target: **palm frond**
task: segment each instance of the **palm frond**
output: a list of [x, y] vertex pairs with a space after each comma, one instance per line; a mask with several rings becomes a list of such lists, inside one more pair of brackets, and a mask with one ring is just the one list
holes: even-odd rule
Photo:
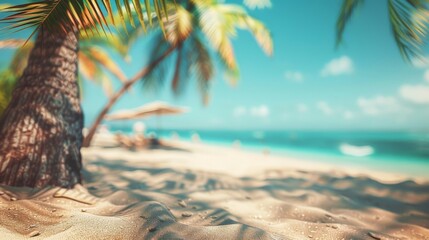
[[[155, 90], [165, 81], [166, 74], [172, 74], [171, 85], [173, 91], [177, 96], [181, 93], [191, 76], [197, 80], [198, 89], [202, 96], [204, 103], [208, 103], [209, 97], [210, 80], [214, 74], [213, 56], [216, 56], [225, 71], [226, 78], [230, 83], [235, 84], [239, 77], [239, 73], [238, 66], [235, 59], [231, 38], [235, 37], [237, 33], [237, 29], [242, 29], [250, 31], [266, 54], [271, 55], [273, 51], [273, 45], [270, 33], [262, 23], [248, 15], [244, 8], [238, 5], [230, 4], [220, 4], [215, 0], [193, 0], [184, 5], [180, 5], [176, 6], [174, 14], [170, 15], [169, 21], [165, 23], [166, 40], [164, 40], [160, 34], [155, 40], [156, 44], [152, 49], [149, 59], [156, 59], [172, 46], [176, 47], [175, 52], [171, 56], [166, 59], [142, 80], [146, 89]], [[214, 50], [214, 54], [210, 54], [210, 50]], [[173, 63], [170, 62], [174, 59]]]
[[209, 51], [208, 53], [208, 49], [201, 40], [201, 39], [197, 37], [193, 37], [191, 40], [191, 44], [193, 47], [193, 57], [192, 62], [194, 63], [192, 69], [192, 70], [195, 74], [196, 78], [198, 82], [207, 82], [211, 80], [214, 74], [214, 66]]
[[[127, 21], [134, 25], [134, 21], [132, 17], [132, 11], [136, 11], [141, 25], [145, 26], [143, 15], [145, 11], [150, 19], [153, 11], [160, 18], [165, 12], [166, 0], [153, 0], [155, 10], [146, 11], [151, 5], [151, 0], [144, 0], [144, 6], [137, 0], [103, 0], [53, 0], [49, 1], [41, 1], [11, 6], [0, 10], [3, 12], [9, 13], [9, 15], [0, 20], [0, 23], [4, 23], [9, 24], [2, 30], [9, 30], [18, 31], [29, 28], [35, 28], [30, 37], [42, 26], [57, 31], [61, 30], [66, 31], [70, 28], [83, 29], [87, 35], [97, 35], [106, 34], [106, 31], [110, 31], [109, 24], [117, 25], [117, 21], [114, 21], [112, 4], [116, 4], [117, 10], [121, 17], [122, 23], [125, 24], [125, 19], [124, 15], [129, 15]], [[98, 25], [102, 30], [97, 29]], [[125, 10], [121, 7], [124, 6]]]
[[7, 39], [5, 40], [1, 40], [0, 43], [0, 48], [17, 48], [21, 46], [25, 43], [25, 40], [21, 39]]
[[182, 95], [185, 91], [187, 86], [193, 75], [193, 67], [195, 63], [195, 47], [189, 39], [181, 44], [177, 49], [177, 62], [180, 62], [180, 64], [176, 66], [173, 79], [171, 85], [173, 92], [176, 96]]
[[218, 58], [220, 64], [224, 66], [224, 78], [227, 82], [233, 86], [236, 86], [240, 77], [240, 72], [239, 67], [238, 65], [233, 68], [228, 67], [225, 63], [221, 57]]
[[27, 64], [27, 61], [31, 50], [33, 46], [32, 42], [28, 44], [23, 47], [22, 48], [23, 44], [27, 41], [24, 39], [6, 39], [0, 41], [0, 49], [10, 48], [17, 49], [13, 56], [8, 68], [10, 73], [17, 77], [21, 76], [21, 75]]
[[337, 47], [342, 43], [344, 31], [346, 26], [354, 12], [361, 4], [363, 4], [364, 0], [344, 0], [341, 8], [339, 16], [337, 20], [336, 29], [336, 45]]
[[271, 35], [267, 28], [259, 21], [249, 16], [245, 10], [240, 6], [232, 4], [214, 4], [210, 5], [204, 4], [197, 4], [197, 6], [201, 12], [200, 23], [201, 28], [208, 40], [212, 44], [213, 48], [217, 50], [226, 64], [227, 68], [234, 69], [236, 66], [232, 45], [230, 39], [231, 38], [236, 36], [236, 28], [248, 30], [252, 33], [260, 46], [266, 54], [271, 55], [273, 51], [273, 45]]
[[107, 37], [98, 35], [94, 36], [90, 38], [85, 38], [85, 37], [81, 39], [80, 44], [81, 47], [92, 46], [97, 45], [95, 46], [105, 47], [110, 49], [121, 55], [124, 59], [129, 53], [129, 47], [125, 42], [122, 37], [119, 36], [116, 32], [112, 32], [112, 34], [109, 34]]
[[108, 97], [112, 96], [113, 92], [114, 92], [112, 82], [110, 78], [103, 72], [102, 73], [101, 80], [101, 84], [104, 92]]
[[28, 43], [24, 46], [20, 45], [21, 46], [17, 46], [17, 49], [13, 57], [9, 67], [12, 72], [17, 76], [21, 76], [27, 65], [30, 54], [33, 47], [33, 43]]
[[100, 72], [97, 65], [92, 61], [88, 55], [89, 54], [86, 54], [84, 50], [80, 50], [78, 58], [79, 58], [79, 69], [84, 78], [91, 81], [96, 82], [97, 78], [97, 72]]
[[219, 10], [220, 9], [215, 6], [199, 5], [198, 7], [201, 14], [199, 22], [201, 29], [214, 49], [218, 51], [220, 56], [224, 61], [228, 68], [235, 68], [236, 64], [233, 49], [229, 37], [236, 34], [234, 28], [226, 22], [223, 16]]
[[10, 7], [12, 5], [10, 4], [6, 3], [4, 4], [0, 4], [0, 11], [4, 10], [5, 9]]
[[[149, 2], [140, 10], [146, 11], [147, 15], [141, 15], [135, 5], [137, 4], [130, 5], [130, 14], [124, 14], [127, 8], [122, 5], [122, 11], [116, 11], [112, 17], [112, 22], [123, 22], [122, 26], [116, 26], [116, 31], [112, 31], [107, 37], [103, 36], [91, 36], [91, 42], [97, 41], [99, 44], [111, 47], [113, 46], [115, 50], [121, 54], [124, 58], [128, 59], [130, 58], [129, 53], [130, 49], [139, 38], [144, 35], [146, 36], [152, 32], [159, 30], [159, 22], [151, 4]], [[175, 4], [170, 3], [166, 5], [169, 15], [175, 15], [177, 9]], [[148, 26], [147, 28], [133, 27], [130, 22], [143, 22]], [[163, 16], [164, 24], [170, 24], [176, 21], [167, 21], [165, 16]], [[119, 6], [120, 2], [118, 2]]]
[[193, 29], [193, 25], [192, 14], [185, 9], [185, 8], [181, 6], [177, 6], [175, 13], [171, 16], [169, 20], [165, 25], [165, 30], [167, 39], [172, 45], [177, 45], [185, 40], [191, 33]]
[[[172, 53], [154, 67], [142, 80], [142, 84], [145, 91], [157, 92], [163, 86], [167, 76], [167, 74], [171, 68], [171, 62], [173, 54]], [[151, 49], [148, 57], [149, 61], [156, 59], [163, 55], [165, 51], [166, 51], [172, 46], [169, 42], [165, 40], [163, 34], [158, 34], [153, 37], [152, 41], [153, 45], [150, 49]]]
[[[92, 53], [97, 50], [92, 49], [96, 47], [91, 47], [87, 48], [83, 48], [79, 53], [79, 66], [80, 74], [84, 79], [95, 83], [99, 85], [103, 88], [105, 94], [109, 97], [112, 93], [112, 82], [111, 80], [103, 69], [104, 65], [97, 60], [96, 61], [97, 57], [94, 58]], [[109, 56], [106, 57], [110, 58]]]
[[122, 82], [125, 82], [127, 79], [125, 75], [121, 69], [119, 67], [116, 62], [114, 62], [107, 52], [101, 48], [99, 47], [93, 46], [88, 49], [88, 52], [90, 56], [90, 57], [93, 61], [102, 66], [115, 76], [118, 79]]
[[250, 16], [242, 7], [235, 5], [229, 4], [229, 5], [226, 4], [218, 6], [218, 8], [224, 17], [228, 23], [228, 24], [241, 29], [250, 31], [255, 38], [259, 45], [267, 55], [272, 55], [273, 51], [273, 43], [270, 31], [266, 28], [264, 24], [258, 20]]
[[174, 72], [172, 81], [171, 86], [172, 89], [175, 94], [179, 93], [178, 92], [178, 87], [181, 76], [181, 70], [183, 59], [183, 46], [181, 45], [179, 45], [177, 49], [177, 56], [176, 56]]
[[396, 43], [402, 56], [409, 61], [413, 58], [417, 58], [421, 56], [421, 49], [424, 44], [427, 33], [429, 14], [428, 6], [426, 2], [414, 0], [403, 1], [393, 0], [389, 0], [388, 5], [390, 21], [393, 34]]
[[193, 54], [193, 59], [191, 60], [193, 64], [191, 70], [196, 79], [197, 83], [198, 90], [202, 97], [202, 101], [206, 106], [209, 101], [209, 97], [210, 81], [214, 74], [214, 67], [211, 56], [207, 49], [208, 49], [198, 37], [193, 37], [191, 43], [194, 47]]

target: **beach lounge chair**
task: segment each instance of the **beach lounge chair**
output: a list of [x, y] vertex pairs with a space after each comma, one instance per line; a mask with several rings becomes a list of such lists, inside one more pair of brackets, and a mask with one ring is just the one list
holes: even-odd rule
[[115, 134], [115, 138], [117, 142], [118, 142], [121, 147], [129, 148], [130, 149], [134, 148], [135, 145], [133, 140], [130, 138], [122, 134], [118, 133], [119, 134]]

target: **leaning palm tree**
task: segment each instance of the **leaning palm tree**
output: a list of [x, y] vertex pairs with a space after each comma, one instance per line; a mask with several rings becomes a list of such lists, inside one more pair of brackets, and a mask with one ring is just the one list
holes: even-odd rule
[[[117, 25], [130, 20], [126, 16], [133, 6], [139, 14], [140, 23], [144, 28], [145, 22], [143, 14], [146, 13], [148, 18], [152, 18], [152, 12], [161, 17], [165, 8], [165, 0], [145, 0], [143, 4], [134, 0], [115, 1], [111, 0], [45, 0], [14, 6], [4, 9], [12, 14], [0, 20], [11, 30], [19, 30], [34, 27], [33, 35], [37, 33], [37, 37], [26, 67], [13, 92], [12, 100], [0, 120], [0, 184], [18, 186], [41, 187], [50, 185], [70, 188], [82, 181], [81, 172], [82, 167], [80, 150], [82, 143], [83, 116], [80, 104], [79, 88], [77, 82], [79, 31], [84, 29], [86, 36], [109, 34], [110, 25]], [[117, 10], [124, 16], [120, 22], [113, 22], [113, 10], [116, 3]], [[126, 11], [122, 12], [122, 5], [126, 7]], [[101, 31], [97, 30], [96, 26], [101, 26]], [[150, 8], [153, 1], [154, 11]]]
[[[236, 35], [236, 29], [244, 29], [250, 31], [266, 54], [271, 55], [273, 50], [272, 40], [269, 32], [261, 22], [251, 17], [241, 6], [233, 4], [226, 4], [213, 0], [209, 1], [203, 0], [184, 1], [174, 7], [175, 12], [164, 26], [164, 31], [157, 34], [154, 38], [155, 44], [149, 57], [152, 61], [132, 78], [125, 82], [121, 88], [110, 98], [90, 128], [82, 146], [89, 147], [99, 125], [112, 107], [123, 95], [129, 89], [141, 79], [147, 88], [159, 85], [164, 78], [169, 67], [173, 66], [171, 85], [173, 91], [178, 94], [189, 78], [193, 77], [197, 80], [203, 101], [207, 102], [209, 85], [214, 73], [214, 66], [213, 59], [218, 59], [225, 69], [232, 83], [238, 79], [238, 66], [235, 59], [230, 38]], [[170, 60], [175, 61], [172, 65]]]
[[[429, 21], [429, 0], [387, 0], [390, 24], [394, 39], [403, 58], [408, 61], [414, 58], [421, 58], [422, 48], [425, 44], [425, 40], [427, 36], [428, 25]], [[337, 36], [336, 40], [337, 46], [342, 42], [345, 28], [351, 17], [357, 8], [363, 4], [366, 0], [344, 0], [337, 22]]]

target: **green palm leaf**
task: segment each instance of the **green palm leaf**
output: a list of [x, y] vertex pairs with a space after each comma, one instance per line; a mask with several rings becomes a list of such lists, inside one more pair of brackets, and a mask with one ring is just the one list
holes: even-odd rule
[[262, 23], [248, 15], [244, 8], [238, 5], [219, 3], [215, 0], [192, 0], [188, 4], [176, 6], [174, 14], [169, 16], [169, 21], [165, 23], [166, 40], [163, 40], [162, 35], [158, 35], [155, 39], [155, 47], [152, 48], [152, 53], [150, 59], [156, 59], [172, 46], [175, 47], [175, 53], [165, 59], [148, 74], [143, 80], [146, 89], [155, 90], [159, 88], [168, 73], [172, 74], [171, 86], [174, 93], [179, 96], [191, 75], [197, 82], [198, 88], [203, 98], [203, 102], [207, 104], [210, 84], [210, 80], [214, 74], [214, 68], [213, 59], [219, 60], [220, 65], [224, 68], [226, 79], [234, 85], [239, 77], [239, 70], [235, 58], [233, 49], [232, 40], [237, 34], [237, 29], [247, 30], [251, 32], [260, 46], [266, 54], [271, 55], [273, 51], [273, 45], [270, 33]]
[[[413, 58], [421, 58], [422, 48], [425, 44], [425, 39], [427, 35], [427, 31], [429, 20], [429, 2], [426, 0], [388, 0], [388, 12], [393, 36], [397, 46], [403, 58], [408, 61]], [[344, 0], [337, 22], [337, 32], [336, 45], [338, 46], [342, 41], [345, 28], [356, 8], [364, 2], [364, 0]]]
[[[151, 5], [151, 0], [144, 0], [145, 6], [136, 0], [124, 0], [121, 2], [117, 0], [49, 0], [24, 4], [16, 5], [1, 9], [1, 11], [9, 13], [9, 15], [0, 20], [0, 22], [9, 24], [3, 30], [9, 30], [18, 31], [29, 28], [35, 28], [30, 37], [42, 26], [58, 31], [58, 27], [66, 32], [70, 27], [84, 30], [87, 35], [99, 35], [106, 32], [106, 28], [110, 32], [109, 25], [112, 24], [116, 26], [117, 21], [114, 21], [112, 5], [116, 4], [118, 13], [121, 17], [123, 24], [125, 20], [125, 14], [129, 16], [128, 21], [134, 25], [134, 19], [131, 17], [136, 10], [141, 26], [145, 28], [143, 15], [145, 11], [148, 18], [151, 18], [152, 10], [146, 12], [146, 8]], [[153, 0], [155, 8], [154, 13], [161, 18], [165, 12], [165, 0]], [[95, 27], [100, 25], [100, 29]], [[110, 20], [107, 19], [110, 14]], [[125, 9], [121, 8], [125, 5]]]
[[271, 35], [267, 28], [262, 23], [248, 15], [246, 11], [240, 6], [232, 4], [208, 4], [204, 1], [196, 3], [197, 7], [201, 13], [200, 14], [199, 24], [202, 31], [217, 53], [221, 60], [221, 64], [225, 66], [226, 74], [226, 78], [234, 85], [239, 77], [239, 72], [234, 53], [231, 41], [236, 35], [236, 28], [250, 31], [254, 36], [260, 46], [267, 55], [271, 55], [273, 51], [273, 45]]
[[343, 36], [345, 29], [346, 26], [357, 7], [363, 4], [364, 0], [344, 0], [341, 8], [339, 17], [338, 17], [336, 26], [337, 30], [336, 39], [336, 45], [338, 46], [342, 43], [343, 39]]
[[196, 77], [198, 89], [202, 97], [202, 101], [206, 106], [209, 101], [209, 95], [210, 81], [214, 74], [214, 66], [208, 49], [200, 39], [196, 37], [191, 38], [191, 45], [193, 46], [192, 57], [191, 61], [193, 64], [191, 67], [191, 71], [195, 74], [192, 74]]
[[421, 46], [425, 44], [424, 40], [427, 34], [428, 21], [429, 17], [428, 3], [414, 0], [405, 1], [393, 0], [388, 0], [388, 6], [389, 14], [393, 35], [401, 54], [405, 59], [409, 60], [413, 57], [417, 57], [421, 55]]
[[[164, 84], [167, 74], [169, 70], [172, 65], [171, 62], [173, 55], [171, 54], [162, 61], [155, 66], [142, 80], [143, 88], [147, 91], [158, 91]], [[172, 46], [169, 41], [166, 41], [162, 34], [158, 34], [152, 38], [152, 46], [148, 49], [150, 49], [149, 58], [147, 59], [157, 59]]]
[[17, 49], [13, 56], [12, 60], [9, 65], [8, 69], [9, 73], [10, 73], [17, 77], [21, 76], [21, 75], [27, 64], [27, 61], [30, 54], [31, 49], [33, 48], [33, 44], [29, 43], [24, 46], [22, 45], [27, 41], [24, 39], [6, 39], [0, 41], [0, 49], [6, 49], [8, 48]]

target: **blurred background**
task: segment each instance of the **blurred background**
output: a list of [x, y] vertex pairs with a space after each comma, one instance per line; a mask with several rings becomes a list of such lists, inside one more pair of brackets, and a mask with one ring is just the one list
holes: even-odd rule
[[[389, 19], [387, 1], [367, 1], [359, 8], [349, 22], [341, 45], [336, 47], [336, 22], [342, 5], [340, 0], [307, 0], [295, 1], [273, 0], [264, 8], [245, 8], [248, 14], [264, 23], [271, 33], [274, 44], [273, 56], [266, 56], [249, 32], [238, 30], [232, 41], [235, 57], [240, 70], [239, 80], [235, 83], [230, 83], [217, 62], [213, 77], [209, 82], [209, 92], [203, 102], [197, 81], [193, 78], [188, 78], [179, 91], [172, 92], [169, 80], [154, 89], [138, 83], [114, 105], [111, 111], [136, 108], [153, 101], [163, 101], [174, 105], [187, 107], [189, 111], [184, 114], [123, 121], [104, 121], [103, 125], [112, 132], [131, 133], [136, 122], [143, 122], [146, 132], [153, 133], [162, 138], [178, 138], [182, 140], [191, 140], [197, 136], [203, 142], [229, 146], [236, 146], [253, 151], [264, 151], [268, 153], [333, 162], [341, 166], [363, 167], [424, 175], [429, 171], [429, 65], [425, 58], [404, 61], [393, 38]], [[85, 126], [89, 128], [113, 91], [121, 87], [121, 82], [112, 80], [111, 85], [102, 87], [96, 82], [82, 81], [82, 104], [85, 115]], [[151, 61], [149, 53], [153, 47], [153, 33], [132, 45], [126, 58], [122, 58], [116, 51], [106, 50], [128, 79]], [[1, 68], [6, 70], [16, 49], [2, 49]], [[19, 32], [14, 38], [29, 36], [27, 32]], [[231, 0], [224, 3], [243, 4], [242, 0]], [[1, 39], [11, 38], [2, 34]], [[172, 74], [172, 69], [165, 72]], [[110, 95], [105, 91], [110, 88]]]

